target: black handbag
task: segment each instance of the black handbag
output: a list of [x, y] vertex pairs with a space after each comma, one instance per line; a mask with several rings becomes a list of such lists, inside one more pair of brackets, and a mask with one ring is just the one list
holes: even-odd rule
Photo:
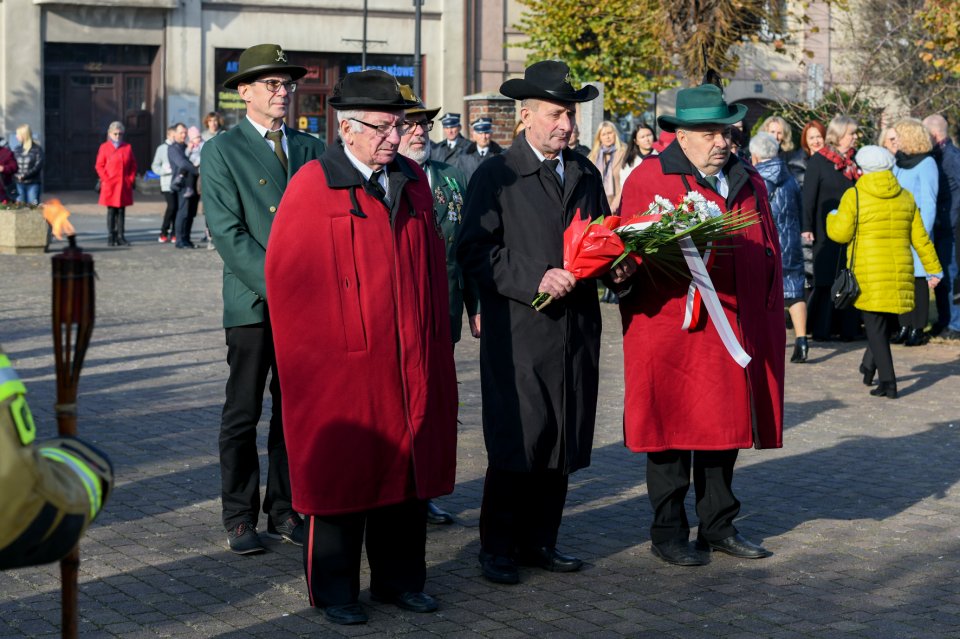
[[859, 285], [853, 271], [859, 211], [859, 196], [855, 186], [856, 208], [853, 238], [849, 245], [851, 249], [850, 268], [840, 268], [842, 255], [838, 256], [838, 267], [839, 271], [831, 287], [831, 297], [834, 307], [839, 310], [852, 307], [861, 292]]

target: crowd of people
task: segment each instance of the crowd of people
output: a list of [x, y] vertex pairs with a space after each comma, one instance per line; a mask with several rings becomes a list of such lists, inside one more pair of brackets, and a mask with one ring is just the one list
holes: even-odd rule
[[[451, 524], [455, 519], [432, 501], [455, 490], [457, 404], [454, 352], [465, 310], [470, 336], [479, 339], [483, 430], [488, 462], [481, 501], [479, 569], [496, 584], [519, 584], [523, 565], [554, 572], [576, 572], [583, 560], [558, 549], [569, 475], [590, 465], [598, 396], [601, 318], [597, 279], [578, 279], [563, 267], [563, 232], [574, 220], [644, 212], [657, 195], [675, 201], [692, 192], [722, 212], [753, 211], [757, 219], [705, 260], [716, 305], [695, 282], [663, 279], [649, 262], [625, 259], [601, 279], [622, 318], [624, 366], [624, 445], [645, 457], [653, 555], [670, 565], [701, 566], [717, 551], [743, 559], [763, 559], [773, 553], [740, 533], [733, 477], [739, 450], [781, 448], [788, 313], [794, 336], [790, 363], [808, 362], [811, 341], [867, 339], [859, 371], [872, 396], [898, 397], [890, 342], [919, 347], [926, 338], [929, 290], [937, 292], [937, 317], [932, 333], [958, 338], [956, 220], [960, 205], [960, 158], [942, 116], [901, 120], [882, 132], [877, 145], [858, 146], [858, 122], [846, 116], [805, 124], [796, 138], [787, 119], [770, 116], [744, 146], [745, 106], [727, 102], [720, 87], [709, 83], [678, 91], [675, 113], [642, 125], [623, 138], [612, 120], [600, 123], [589, 149], [578, 140], [577, 105], [598, 98], [595, 86], [574, 87], [563, 61], [537, 62], [499, 88], [518, 103], [519, 120], [509, 147], [492, 141], [492, 121], [477, 117], [466, 140], [459, 113], [442, 115], [443, 140], [431, 144], [428, 135], [439, 112], [383, 70], [347, 73], [328, 102], [336, 112], [338, 139], [330, 145], [285, 125], [291, 98], [307, 69], [290, 63], [279, 44], [261, 44], [245, 50], [224, 88], [238, 91], [247, 116], [227, 132], [217, 112], [204, 118], [204, 130], [174, 123], [151, 163], [167, 201], [159, 241], [191, 249], [191, 226], [201, 194], [210, 237], [223, 262], [223, 314], [228, 370], [219, 436], [222, 518], [229, 549], [242, 556], [264, 553], [257, 522], [266, 514], [266, 535], [301, 546], [309, 601], [333, 624], [364, 624], [369, 618], [358, 600], [361, 551], [367, 548], [371, 597], [417, 613], [433, 612], [440, 604], [426, 592], [426, 524]], [[107, 207], [110, 243], [121, 245], [137, 167], [120, 122], [113, 122], [96, 158], [101, 204]], [[267, 484], [261, 501], [257, 429], [267, 388], [274, 404], [267, 439]], [[855, 273], [860, 291], [852, 306], [837, 308], [831, 288], [843, 266]], [[28, 128], [17, 136], [27, 168], [43, 161]], [[684, 503], [692, 482], [699, 525], [694, 539]], [[530, 302], [540, 293], [552, 296], [553, 304], [536, 310]], [[744, 358], [729, 357], [731, 338], [743, 350]]]

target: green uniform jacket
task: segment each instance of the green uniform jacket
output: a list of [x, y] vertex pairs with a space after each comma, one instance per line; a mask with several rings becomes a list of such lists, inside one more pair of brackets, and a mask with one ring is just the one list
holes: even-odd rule
[[244, 117], [238, 126], [207, 141], [202, 147], [200, 168], [204, 214], [216, 248], [224, 262], [223, 277], [223, 323], [225, 328], [261, 323], [266, 319], [266, 290], [264, 274], [265, 252], [273, 219], [289, 179], [307, 162], [320, 157], [325, 149], [324, 142], [286, 126], [288, 167], [286, 175], [274, 152], [249, 121]]
[[461, 169], [439, 161], [429, 160], [421, 167], [427, 173], [433, 194], [435, 218], [445, 240], [452, 342], [456, 343], [460, 340], [463, 310], [465, 306], [469, 317], [478, 314], [478, 293], [476, 283], [471, 280], [465, 280], [456, 258], [456, 242], [462, 222], [461, 210], [467, 182]]

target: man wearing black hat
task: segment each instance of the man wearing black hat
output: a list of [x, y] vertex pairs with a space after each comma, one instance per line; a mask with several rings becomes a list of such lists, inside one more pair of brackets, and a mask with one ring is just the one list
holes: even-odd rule
[[271, 375], [270, 390], [273, 407], [268, 436], [268, 468], [263, 510], [268, 516], [267, 534], [302, 546], [303, 537], [302, 521], [292, 506], [287, 456], [282, 425], [280, 387], [275, 363], [264, 275], [265, 250], [274, 216], [288, 182], [301, 166], [325, 152], [323, 142], [285, 126], [284, 121], [297, 80], [307, 73], [304, 67], [289, 64], [285, 53], [278, 44], [261, 44], [247, 49], [240, 55], [238, 72], [225, 81], [225, 88], [238, 90], [248, 109], [239, 125], [203, 145], [200, 171], [205, 218], [223, 262], [223, 300], [229, 373], [219, 438], [223, 518], [231, 551], [242, 555], [265, 551], [256, 530], [260, 500], [259, 480], [260, 470], [256, 439], [267, 375]]
[[461, 117], [459, 113], [448, 113], [441, 117], [441, 123], [443, 128], [444, 140], [433, 144], [431, 151], [431, 159], [443, 162], [453, 165], [457, 157], [461, 154], [468, 144], [468, 142], [461, 134]]
[[[725, 243], [731, 247], [703, 256], [713, 285], [705, 292], [688, 281], [669, 279], [643, 264], [631, 282], [633, 291], [622, 291], [619, 307], [623, 317], [625, 390], [624, 429], [626, 446], [634, 452], [647, 452], [647, 490], [654, 512], [651, 528], [652, 552], [665, 562], [685, 566], [705, 565], [712, 549], [747, 560], [766, 557], [771, 553], [741, 536], [734, 524], [741, 507], [732, 490], [733, 471], [739, 449], [782, 447], [783, 384], [785, 336], [780, 248], [764, 182], [757, 171], [731, 153], [731, 126], [745, 117], [746, 106], [726, 104], [719, 87], [711, 84], [678, 91], [676, 115], [659, 117], [660, 129], [676, 133], [676, 139], [660, 154], [644, 161], [625, 181], [621, 207], [623, 217], [646, 211], [656, 195], [676, 203], [689, 192], [695, 192], [725, 211], [756, 212], [759, 220]], [[715, 317], [708, 314], [701, 295], [709, 295], [714, 290], [732, 333], [748, 356], [735, 362]], [[690, 529], [684, 506], [692, 472], [699, 526], [696, 545], [689, 543]]]
[[266, 278], [281, 386], [294, 506], [305, 515], [308, 541], [304, 547], [304, 565], [311, 605], [323, 609], [327, 619], [338, 624], [364, 623], [368, 617], [358, 603], [361, 551], [365, 541], [370, 568], [370, 597], [422, 614], [437, 609], [436, 601], [425, 593], [426, 500], [452, 492], [455, 478], [457, 390], [448, 312], [445, 249], [434, 218], [431, 190], [418, 164], [396, 153], [406, 127], [404, 110], [418, 104], [403, 97], [396, 78], [377, 69], [347, 74], [337, 86], [329, 103], [336, 111], [342, 145], [333, 146], [319, 161], [307, 164], [290, 183], [275, 221], [266, 261]]
[[[524, 78], [507, 80], [499, 90], [508, 97], [521, 100], [520, 116], [525, 128], [507, 151], [480, 164], [469, 186], [457, 256], [467, 275], [478, 280], [483, 318], [480, 353], [484, 435], [488, 457], [480, 524], [482, 573], [496, 583], [519, 583], [518, 562], [557, 572], [577, 571], [582, 560], [559, 552], [556, 546], [570, 473], [590, 464], [597, 397], [601, 321], [595, 280], [578, 281], [563, 266], [563, 232], [575, 217], [594, 218], [609, 212], [600, 174], [589, 160], [567, 148], [578, 103], [595, 99], [599, 92], [592, 86], [574, 90], [566, 63], [545, 60], [526, 69]], [[549, 293], [555, 301], [539, 313], [530, 304], [540, 291]], [[620, 281], [631, 269], [624, 265], [613, 275]]]
[[492, 122], [490, 118], [480, 117], [471, 124], [473, 132], [473, 140], [456, 160], [456, 165], [463, 171], [468, 182], [481, 162], [488, 158], [501, 154], [503, 150], [496, 142], [492, 141]]

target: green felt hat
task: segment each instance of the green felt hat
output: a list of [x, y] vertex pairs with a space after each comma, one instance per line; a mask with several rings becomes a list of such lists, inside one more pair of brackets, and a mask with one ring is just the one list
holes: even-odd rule
[[676, 116], [658, 116], [658, 124], [661, 129], [668, 132], [673, 132], [678, 128], [690, 127], [708, 124], [732, 124], [743, 120], [747, 112], [747, 107], [741, 104], [729, 105], [724, 101], [723, 94], [720, 88], [712, 84], [705, 84], [694, 88], [682, 89], [677, 93], [676, 108]]
[[260, 44], [249, 48], [242, 52], [239, 59], [239, 71], [225, 80], [223, 86], [229, 89], [236, 89], [240, 83], [250, 82], [265, 74], [274, 73], [285, 73], [290, 75], [292, 80], [297, 80], [305, 75], [308, 71], [305, 67], [289, 64], [286, 54], [280, 46], [275, 44]]
[[405, 109], [406, 116], [414, 115], [425, 114], [428, 120], [434, 120], [441, 107], [431, 108], [426, 108], [420, 98], [415, 94], [410, 86], [405, 84], [400, 84], [400, 88], [401, 94], [404, 100], [416, 102], [417, 106], [412, 107]]

